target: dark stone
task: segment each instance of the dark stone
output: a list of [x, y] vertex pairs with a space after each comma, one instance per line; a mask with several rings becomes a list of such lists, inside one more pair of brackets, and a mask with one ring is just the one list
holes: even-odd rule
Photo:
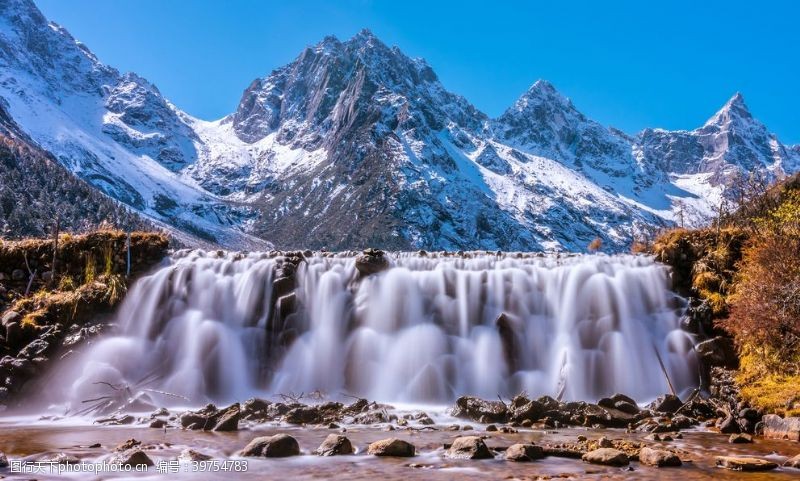
[[452, 411], [452, 415], [456, 417], [465, 418], [475, 421], [482, 422], [506, 422], [508, 418], [508, 411], [506, 405], [499, 401], [488, 401], [470, 396], [463, 396], [457, 399], [455, 406]]
[[149, 425], [150, 428], [162, 429], [167, 426], [167, 422], [165, 420], [161, 419], [154, 419]]
[[514, 462], [527, 462], [536, 460], [544, 457], [544, 452], [542, 447], [531, 444], [521, 444], [517, 443], [510, 446], [505, 453], [505, 459]]
[[488, 459], [494, 457], [484, 442], [479, 436], [462, 436], [455, 439], [450, 447], [447, 451], [446, 456], [450, 458], [461, 459]]
[[383, 251], [375, 249], [366, 249], [355, 258], [355, 266], [361, 276], [364, 277], [383, 271], [389, 267], [389, 260]]
[[659, 412], [666, 413], [673, 413], [680, 409], [683, 404], [677, 396], [671, 394], [667, 394], [658, 398], [650, 404], [648, 405], [648, 409]]
[[139, 449], [132, 449], [121, 452], [112, 458], [112, 464], [120, 464], [124, 466], [137, 466], [142, 465], [149, 466], [153, 466], [154, 464], [151, 458], [143, 451]]
[[273, 436], [258, 437], [252, 440], [241, 452], [241, 456], [258, 457], [286, 457], [300, 454], [299, 445], [294, 437], [284, 434], [277, 434]]
[[343, 435], [337, 434], [329, 434], [320, 446], [316, 449], [316, 454], [322, 456], [345, 455], [349, 455], [354, 453], [353, 447], [349, 439]]
[[235, 404], [220, 413], [214, 418], [215, 424], [212, 430], [215, 431], [224, 432], [237, 431], [239, 422], [241, 417], [239, 404]]
[[735, 418], [731, 416], [728, 416], [719, 423], [718, 427], [721, 433], [726, 434], [738, 434], [741, 430]]
[[660, 449], [656, 449], [648, 447], [642, 447], [639, 453], [639, 461], [643, 464], [659, 467], [677, 467], [682, 465], [680, 458], [675, 454], [669, 451]]
[[699, 358], [707, 367], [720, 367], [728, 369], [737, 369], [739, 363], [738, 356], [734, 345], [732, 339], [722, 336], [718, 336], [700, 343], [695, 348]]
[[410, 457], [415, 456], [415, 446], [397, 438], [389, 438], [383, 440], [377, 441], [370, 444], [368, 448], [368, 453], [377, 456]]

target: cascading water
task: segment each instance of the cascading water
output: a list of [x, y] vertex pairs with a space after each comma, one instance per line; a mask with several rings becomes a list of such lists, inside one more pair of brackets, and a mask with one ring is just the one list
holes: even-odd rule
[[564, 400], [592, 400], [621, 391], [643, 402], [669, 390], [659, 362], [659, 356], [675, 388], [682, 391], [696, 384], [696, 361], [690, 336], [679, 329], [679, 318], [686, 304], [669, 290], [669, 270], [648, 257], [591, 255], [567, 256], [467, 254], [463, 256], [403, 253], [391, 254], [391, 268], [360, 280], [353, 255], [323, 253], [307, 257], [297, 268], [293, 298], [287, 316], [273, 294], [276, 270], [285, 260], [281, 255], [178, 251], [168, 265], [135, 283], [116, 316], [116, 330], [62, 361], [48, 384], [49, 401], [68, 399], [74, 410], [84, 400], [108, 394], [107, 382], [145, 389], [163, 405], [176, 399], [159, 392], [183, 395], [190, 404], [241, 400], [257, 395], [297, 392], [347, 393], [381, 401], [444, 403], [466, 394], [494, 398], [526, 391], [529, 395], [562, 394]]

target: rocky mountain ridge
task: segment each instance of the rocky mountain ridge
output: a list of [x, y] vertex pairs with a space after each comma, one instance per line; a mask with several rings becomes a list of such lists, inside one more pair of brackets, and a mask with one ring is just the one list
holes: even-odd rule
[[208, 243], [244, 249], [267, 246], [341, 249], [372, 245], [392, 249], [582, 250], [597, 236], [613, 249], [625, 248], [642, 231], [682, 219], [698, 223], [715, 211], [735, 177], [758, 171], [771, 179], [800, 169], [800, 147], [786, 147], [748, 112], [738, 93], [706, 125], [691, 132], [648, 129], [633, 137], [590, 120], [546, 81], [538, 81], [504, 114], [493, 120], [459, 96], [448, 91], [425, 60], [409, 58], [396, 47], [387, 46], [366, 29], [345, 42], [330, 36], [303, 51], [294, 61], [251, 83], [233, 114], [214, 122], [199, 120], [174, 107], [151, 83], [133, 73], [123, 74], [105, 65], [61, 27], [47, 21], [30, 0], [10, 0], [0, 5], [0, 94], [17, 124], [63, 165], [102, 192], [153, 219]]

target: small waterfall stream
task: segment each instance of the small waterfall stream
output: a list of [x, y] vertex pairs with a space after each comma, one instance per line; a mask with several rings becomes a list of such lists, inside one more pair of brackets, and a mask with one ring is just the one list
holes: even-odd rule
[[394, 253], [388, 270], [360, 279], [352, 254], [316, 254], [297, 265], [293, 292], [276, 303], [275, 272], [284, 262], [282, 255], [180, 251], [164, 267], [135, 283], [115, 317], [116, 328], [58, 364], [44, 395], [53, 403], [66, 400], [75, 408], [83, 400], [107, 394], [106, 382], [142, 387], [161, 404], [188, 404], [158, 392], [180, 394], [191, 404], [243, 400], [252, 396], [321, 391], [332, 396], [346, 393], [380, 401], [419, 403], [448, 403], [463, 394], [494, 398], [526, 391], [530, 396], [562, 394], [564, 400], [591, 400], [621, 391], [642, 402], [669, 391], [659, 363], [659, 355], [677, 391], [695, 386], [697, 369], [690, 335], [678, 329], [685, 302], [669, 290], [669, 270], [648, 257], [591, 255], [568, 256], [467, 254], [463, 256], [436, 254]]

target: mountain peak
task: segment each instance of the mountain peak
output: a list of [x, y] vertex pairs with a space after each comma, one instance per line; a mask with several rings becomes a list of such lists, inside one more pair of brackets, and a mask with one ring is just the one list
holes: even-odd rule
[[518, 111], [522, 112], [541, 104], [546, 104], [563, 109], [574, 109], [570, 100], [555, 89], [551, 83], [543, 79], [539, 79], [518, 99], [513, 108]]
[[736, 92], [723, 106], [720, 110], [715, 113], [703, 126], [721, 126], [726, 125], [732, 122], [743, 121], [748, 123], [755, 121], [748, 107], [745, 103], [743, 95], [739, 92]]

